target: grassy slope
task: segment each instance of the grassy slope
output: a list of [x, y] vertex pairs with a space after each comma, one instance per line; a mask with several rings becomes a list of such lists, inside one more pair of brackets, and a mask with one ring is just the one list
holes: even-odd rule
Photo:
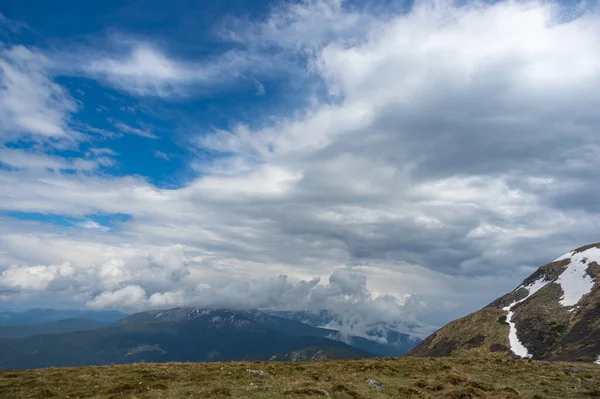
[[476, 355], [489, 356], [491, 352], [507, 352], [509, 345], [509, 326], [499, 322], [499, 318], [507, 314], [500, 309], [490, 308], [485, 308], [460, 319], [455, 320], [433, 334], [408, 353], [409, 356], [458, 356], [462, 355], [471, 356]]
[[[5, 398], [173, 398], [294, 398], [326, 396], [325, 390], [332, 398], [514, 398], [579, 398], [600, 397], [600, 366], [589, 364], [576, 364], [582, 371], [570, 373], [563, 370], [571, 364], [558, 362], [537, 362], [493, 357], [488, 359], [478, 358], [432, 358], [370, 359], [343, 361], [333, 360], [304, 363], [177, 363], [71, 368], [61, 368], [19, 371], [0, 370], [0, 397]], [[384, 389], [379, 393], [365, 383], [366, 378], [375, 378], [384, 384]], [[246, 369], [261, 369], [268, 372], [269, 376], [246, 375]]]

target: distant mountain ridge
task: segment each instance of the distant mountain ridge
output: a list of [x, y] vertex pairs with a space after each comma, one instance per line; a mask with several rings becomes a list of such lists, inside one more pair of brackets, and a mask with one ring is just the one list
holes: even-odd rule
[[0, 338], [21, 338], [30, 336], [50, 334], [56, 334], [90, 330], [101, 328], [104, 324], [97, 321], [80, 318], [74, 318], [70, 319], [66, 319], [35, 324], [0, 326]]
[[408, 356], [441, 356], [486, 355], [493, 352], [504, 353], [511, 356], [547, 360], [583, 361], [600, 363], [600, 242], [578, 248], [541, 267], [513, 291], [495, 300], [483, 309], [448, 324], [430, 336], [408, 353]]
[[93, 330], [60, 334], [40, 335], [17, 339], [0, 339], [0, 368], [34, 368], [56, 366], [98, 365], [131, 363], [143, 360], [149, 362], [239, 360], [310, 360], [314, 358], [340, 358], [373, 357], [372, 353], [326, 337], [330, 332], [298, 322], [253, 311], [215, 310], [192, 308], [176, 308], [172, 309], [142, 312], [131, 315], [109, 326]]
[[0, 311], [0, 326], [26, 325], [43, 323], [69, 319], [85, 319], [95, 321], [104, 324], [111, 324], [129, 315], [122, 312], [110, 310], [97, 310], [53, 309], [36, 308], [19, 312], [15, 311]]
[[[293, 316], [293, 312], [246, 310], [242, 311], [226, 309], [217, 310], [193, 307], [180, 307], [167, 310], [155, 310], [138, 313], [124, 319], [120, 323], [158, 320], [163, 321], [182, 321], [206, 318], [220, 325], [228, 325], [232, 327], [239, 327], [250, 320], [262, 323], [283, 332], [294, 335], [301, 335], [316, 336], [342, 342], [356, 348], [377, 356], [401, 356], [421, 341], [406, 334], [398, 334], [397, 346], [382, 343], [376, 340], [367, 338], [341, 335], [339, 331], [315, 326], [303, 319], [297, 321]], [[242, 319], [236, 319], [236, 315], [243, 315]], [[322, 311], [318, 313], [323, 314], [328, 311]]]

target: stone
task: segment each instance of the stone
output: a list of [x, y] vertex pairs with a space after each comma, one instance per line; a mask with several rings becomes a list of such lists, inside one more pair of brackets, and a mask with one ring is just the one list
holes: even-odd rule
[[572, 373], [585, 371], [585, 369], [581, 367], [574, 366], [570, 366], [563, 369], [565, 373]]
[[264, 371], [259, 369], [260, 370], [247, 369], [246, 372], [247, 374], [254, 375], [266, 376], [270, 375], [268, 373]]
[[379, 391], [383, 390], [383, 384], [373, 378], [368, 378], [365, 382], [371, 387]]

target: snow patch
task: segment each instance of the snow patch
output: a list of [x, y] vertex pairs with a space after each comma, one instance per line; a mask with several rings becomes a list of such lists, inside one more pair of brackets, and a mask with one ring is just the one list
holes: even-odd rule
[[506, 320], [509, 324], [509, 338], [510, 348], [512, 352], [519, 356], [523, 358], [527, 358], [531, 357], [526, 347], [522, 344], [518, 338], [517, 333], [517, 329], [515, 324], [512, 319], [514, 312], [509, 310], [511, 306], [517, 303], [514, 303], [502, 309], [508, 311], [508, 314]]
[[561, 287], [564, 294], [559, 303], [563, 306], [573, 306], [577, 304], [585, 294], [589, 293], [593, 287], [595, 282], [593, 278], [586, 273], [589, 263], [594, 262], [600, 263], [600, 248], [594, 247], [579, 253], [570, 253], [570, 263], [556, 281]]
[[528, 290], [528, 295], [522, 299], [514, 302], [502, 309], [508, 312], [506, 320], [509, 325], [509, 341], [512, 352], [523, 358], [531, 358], [532, 356], [527, 349], [518, 338], [516, 324], [511, 320], [514, 313], [512, 310], [516, 305], [526, 300], [550, 282], [543, 277], [540, 278], [527, 286], [519, 286], [517, 289], [523, 288]]
[[561, 260], [569, 259], [573, 256], [574, 252], [575, 251], [573, 251], [559, 257], [552, 261], [554, 262], [563, 261]]
[[599, 354], [596, 360], [595, 363], [596, 364], [600, 365], [600, 355]]

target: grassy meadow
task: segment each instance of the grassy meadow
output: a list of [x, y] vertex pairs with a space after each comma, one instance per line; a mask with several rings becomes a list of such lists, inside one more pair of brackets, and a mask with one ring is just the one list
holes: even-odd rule
[[[496, 398], [583, 398], [600, 397], [600, 366], [589, 364], [527, 361], [495, 357], [490, 359], [462, 358], [424, 358], [333, 360], [289, 363], [267, 362], [191, 363], [138, 364], [100, 367], [56, 368], [29, 370], [0, 370], [0, 397], [5, 399], [16, 398], [135, 398], [144, 399], [167, 398], [171, 399], [190, 398], [314, 398], [321, 397], [357, 399], [362, 398]], [[371, 377], [383, 384], [383, 389], [377, 390], [364, 382]], [[270, 375], [247, 374], [246, 369], [261, 369]]]

